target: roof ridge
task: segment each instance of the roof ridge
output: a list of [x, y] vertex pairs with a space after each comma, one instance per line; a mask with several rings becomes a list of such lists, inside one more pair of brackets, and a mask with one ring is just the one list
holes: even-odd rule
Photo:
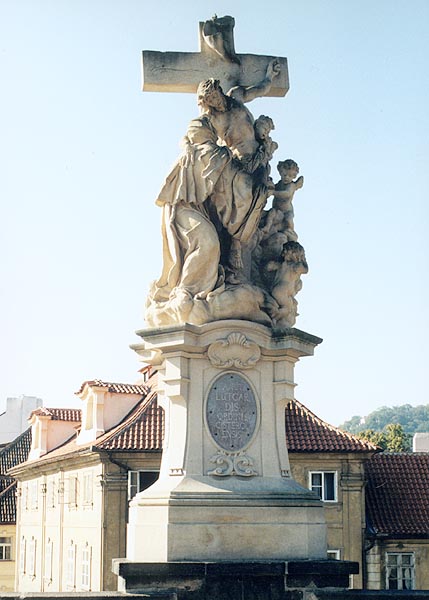
[[[117, 388], [123, 387], [124, 388], [140, 388], [142, 393], [147, 393], [148, 389], [147, 383], [140, 384], [138, 383], [129, 383], [119, 382], [105, 381], [101, 379], [93, 379], [91, 380], [87, 380], [82, 383], [79, 389], [75, 394], [77, 395], [81, 393], [86, 385], [92, 385], [100, 387], [106, 388], [110, 391], [116, 391], [112, 388], [118, 387]], [[141, 393], [140, 392], [129, 392], [132, 393]], [[117, 394], [119, 392], [116, 390]]]
[[74, 407], [47, 407], [41, 406], [31, 411], [30, 416], [34, 415], [38, 416], [42, 416], [51, 417], [55, 420], [75, 421], [75, 418], [69, 419], [62, 419], [61, 416], [65, 416], [65, 413], [68, 413], [75, 417], [79, 416], [79, 420], [81, 420], [82, 413], [82, 409]]

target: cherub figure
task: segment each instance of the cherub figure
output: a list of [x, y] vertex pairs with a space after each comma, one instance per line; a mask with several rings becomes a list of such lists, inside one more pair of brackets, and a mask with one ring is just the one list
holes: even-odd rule
[[278, 144], [269, 136], [270, 132], [275, 129], [274, 123], [270, 117], [264, 115], [260, 115], [256, 120], [254, 124], [255, 136], [256, 140], [260, 143], [260, 147], [262, 147], [264, 151], [264, 159], [266, 166], [272, 158], [274, 153], [278, 148]]
[[272, 311], [272, 316], [276, 327], [281, 329], [293, 327], [295, 323], [298, 314], [297, 309], [297, 303], [295, 296], [302, 289], [301, 275], [308, 272], [308, 265], [306, 260], [304, 248], [297, 241], [288, 241], [284, 246], [279, 260], [272, 260], [266, 263], [265, 267], [266, 275], [271, 277], [272, 282], [271, 295], [278, 304], [278, 308]]
[[294, 229], [294, 211], [292, 203], [295, 192], [299, 189], [303, 187], [304, 179], [302, 176], [296, 179], [299, 172], [298, 164], [293, 159], [287, 159], [278, 163], [277, 168], [281, 178], [279, 182], [275, 185], [274, 196], [272, 207], [267, 213], [262, 229], [263, 237], [266, 238], [275, 233], [281, 232], [285, 234], [288, 241], [297, 241], [298, 237]]
[[275, 187], [272, 179], [270, 175], [271, 168], [269, 163], [273, 157], [274, 152], [278, 149], [278, 145], [270, 136], [270, 132], [275, 129], [274, 123], [270, 117], [261, 114], [254, 123], [255, 138], [259, 145], [252, 159], [252, 172], [255, 173], [254, 178], [258, 185], [267, 187], [268, 195], [273, 193]]

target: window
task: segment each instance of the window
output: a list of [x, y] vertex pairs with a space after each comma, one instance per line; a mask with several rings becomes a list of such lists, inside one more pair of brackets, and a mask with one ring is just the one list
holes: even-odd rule
[[84, 473], [83, 480], [83, 503], [86, 505], [92, 505], [93, 499], [93, 479], [92, 472]]
[[0, 560], [11, 560], [12, 544], [12, 538], [10, 537], [0, 537]]
[[71, 475], [69, 478], [69, 508], [76, 508], [77, 504], [77, 497], [78, 479], [76, 475]]
[[82, 554], [82, 562], [81, 581], [81, 585], [82, 589], [86, 590], [90, 590], [91, 578], [91, 546], [90, 548], [87, 543], [83, 549]]
[[386, 589], [393, 590], [410, 590], [414, 589], [415, 570], [414, 563], [414, 553], [386, 553]]
[[45, 550], [45, 556], [44, 575], [44, 579], [48, 581], [52, 581], [52, 571], [53, 549], [53, 544], [52, 540], [48, 539], [46, 543]]
[[38, 508], [38, 480], [34, 480], [30, 482], [30, 509], [33, 510], [37, 510]]
[[326, 502], [337, 502], [337, 473], [335, 472], [309, 472], [310, 482], [310, 489], [318, 495], [320, 499]]
[[25, 573], [26, 555], [26, 541], [24, 537], [22, 537], [20, 543], [19, 565], [20, 573], [23, 574]]
[[75, 589], [75, 582], [76, 560], [76, 546], [72, 540], [67, 549], [66, 564], [66, 587], [69, 589]]
[[158, 480], [159, 476], [159, 471], [151, 470], [141, 470], [137, 471], [128, 471], [128, 499], [130, 500], [138, 493], [146, 489]]
[[50, 480], [48, 486], [47, 500], [47, 504], [49, 508], [51, 508], [55, 507], [55, 489], [56, 483], [54, 479]]
[[327, 558], [331, 560], [340, 560], [340, 550], [328, 550], [327, 553]]
[[31, 576], [31, 577], [35, 577], [36, 573], [36, 541], [33, 536], [29, 543], [28, 552], [28, 563], [27, 574]]
[[29, 493], [28, 485], [30, 484], [26, 483], [23, 483], [22, 486], [22, 506], [23, 510], [28, 510], [28, 491]]

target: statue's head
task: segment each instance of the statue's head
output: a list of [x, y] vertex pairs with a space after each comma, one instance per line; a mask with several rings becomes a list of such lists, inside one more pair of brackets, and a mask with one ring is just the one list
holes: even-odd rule
[[294, 160], [290, 159], [286, 159], [286, 160], [278, 162], [277, 169], [283, 182], [288, 183], [292, 181], [299, 173], [299, 169], [298, 165]]
[[292, 265], [296, 268], [298, 266], [302, 268], [302, 272], [304, 273], [308, 271], [308, 265], [306, 260], [305, 251], [302, 245], [295, 241], [289, 241], [283, 245], [282, 257], [284, 261]]
[[226, 98], [220, 85], [220, 81], [211, 77], [210, 79], [204, 81], [199, 84], [197, 90], [197, 101], [199, 106], [203, 109], [208, 109], [213, 108], [223, 113], [226, 110], [227, 106]]
[[258, 140], [262, 141], [266, 140], [270, 132], [275, 129], [274, 123], [270, 117], [264, 115], [260, 115], [256, 120], [254, 124], [255, 135]]

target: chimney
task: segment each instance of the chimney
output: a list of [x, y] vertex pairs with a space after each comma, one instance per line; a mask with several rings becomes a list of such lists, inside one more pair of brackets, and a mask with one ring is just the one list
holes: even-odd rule
[[429, 432], [424, 432], [420, 433], [415, 433], [413, 437], [413, 452], [429, 452]]

